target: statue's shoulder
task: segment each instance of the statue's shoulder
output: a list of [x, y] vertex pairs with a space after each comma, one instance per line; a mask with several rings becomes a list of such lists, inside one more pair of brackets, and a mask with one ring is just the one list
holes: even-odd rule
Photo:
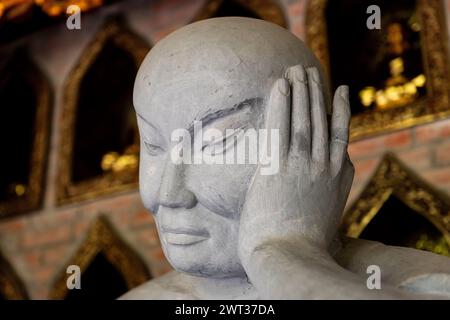
[[119, 298], [121, 300], [144, 300], [187, 299], [196, 299], [190, 293], [188, 282], [184, 279], [182, 274], [176, 271], [172, 271], [157, 278], [151, 280], [131, 290]]
[[345, 268], [351, 271], [367, 277], [367, 268], [372, 265], [379, 266], [383, 281], [390, 284], [410, 291], [433, 294], [442, 294], [450, 297], [450, 258], [445, 256], [411, 248], [392, 246], [385, 245], [379, 242], [357, 239], [345, 238], [342, 242], [342, 246], [335, 256], [337, 262]]

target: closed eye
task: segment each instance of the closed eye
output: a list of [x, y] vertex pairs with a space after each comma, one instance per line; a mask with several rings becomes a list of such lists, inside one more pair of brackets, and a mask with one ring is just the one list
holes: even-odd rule
[[145, 148], [149, 155], [153, 156], [157, 156], [163, 152], [164, 152], [164, 149], [161, 147], [157, 145], [144, 141]]

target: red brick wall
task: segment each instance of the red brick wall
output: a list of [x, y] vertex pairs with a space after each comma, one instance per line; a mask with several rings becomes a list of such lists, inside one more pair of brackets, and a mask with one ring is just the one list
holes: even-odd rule
[[[0, 221], [0, 247], [24, 281], [31, 298], [38, 299], [46, 299], [50, 290], [50, 285], [71, 255], [75, 252], [89, 226], [99, 214], [105, 214], [124, 238], [144, 259], [153, 275], [157, 277], [170, 269], [161, 251], [153, 220], [142, 206], [137, 191], [103, 197], [96, 200], [60, 207], [55, 205], [55, 180], [57, 172], [62, 93], [62, 85], [65, 78], [86, 45], [100, 25], [107, 14], [119, 11], [125, 14], [132, 29], [147, 39], [149, 43], [154, 43], [172, 31], [189, 22], [205, 0], [158, 0], [146, 4], [132, 5], [125, 7], [120, 5], [88, 17], [82, 20], [82, 30], [69, 33], [62, 27], [32, 36], [28, 41], [34, 59], [47, 74], [54, 88], [54, 109], [45, 201], [42, 210], [17, 217]], [[434, 185], [450, 193], [450, 120], [446, 120], [353, 143], [350, 146], [350, 154], [356, 168], [356, 176], [350, 200], [355, 199], [374, 170], [383, 154], [388, 150], [397, 154], [413, 169]], [[304, 16], [306, 0], [283, 0], [281, 2], [287, 16], [291, 31], [302, 39], [304, 35]], [[446, 0], [448, 4], [448, 11], [450, 11], [450, 0]]]

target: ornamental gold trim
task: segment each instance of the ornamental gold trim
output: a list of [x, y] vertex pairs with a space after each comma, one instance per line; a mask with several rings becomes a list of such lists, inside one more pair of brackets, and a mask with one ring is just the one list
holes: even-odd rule
[[419, 177], [411, 171], [400, 161], [392, 154], [388, 153], [383, 158], [378, 168], [358, 199], [351, 205], [344, 216], [342, 224], [342, 229], [343, 233], [352, 238], [358, 238], [363, 231], [376, 215], [390, 196], [394, 196], [414, 211], [420, 214], [433, 224], [443, 235], [450, 247], [450, 200], [447, 196], [431, 187]]
[[[286, 19], [282, 9], [278, 1], [270, 0], [233, 0], [238, 4], [247, 9], [253, 12], [264, 20], [277, 24], [283, 27], [287, 27]], [[225, 2], [230, 0], [208, 0], [200, 11], [194, 19], [196, 21], [210, 18], [214, 16], [221, 5]]]
[[[41, 206], [43, 198], [48, 146], [49, 146], [51, 113], [52, 94], [49, 82], [40, 69], [31, 60], [26, 52], [21, 49], [14, 53], [11, 59], [17, 59], [23, 76], [31, 85], [34, 89], [36, 97], [36, 111], [31, 156], [29, 164], [29, 172], [28, 183], [25, 185], [26, 191], [23, 196], [10, 200], [0, 202], [0, 218], [18, 214], [39, 209]], [[3, 170], [8, 170], [8, 168], [3, 168]]]
[[[126, 28], [122, 20], [118, 18], [113, 18], [108, 20], [82, 54], [77, 64], [70, 73], [67, 79], [64, 91], [63, 112], [60, 133], [59, 166], [57, 180], [57, 201], [59, 205], [92, 199], [103, 195], [137, 189], [138, 168], [127, 168], [119, 172], [109, 171], [98, 177], [76, 183], [71, 182], [72, 157], [75, 137], [76, 108], [78, 103], [79, 89], [84, 76], [101, 52], [107, 41], [113, 41], [115, 45], [131, 54], [138, 69], [150, 48], [143, 39]], [[139, 150], [139, 142], [136, 138], [132, 148]], [[135, 137], [139, 136], [136, 128]]]
[[129, 290], [151, 279], [150, 273], [146, 265], [140, 256], [127, 244], [122, 239], [119, 234], [105, 216], [100, 216], [93, 224], [90, 228], [84, 240], [73, 256], [65, 263], [56, 280], [49, 295], [50, 299], [55, 299], [60, 300], [65, 298], [69, 290], [67, 288], [67, 277], [69, 276], [66, 272], [66, 267], [70, 265], [75, 265], [79, 266], [82, 274], [88, 268], [91, 263], [99, 253], [103, 253], [105, 257], [118, 271], [124, 279]]
[[[374, 135], [410, 127], [450, 117], [450, 74], [448, 50], [448, 38], [446, 21], [444, 16], [445, 8], [441, 1], [417, 0], [417, 10], [422, 28], [421, 32], [423, 59], [427, 81], [427, 96], [410, 105], [381, 111], [369, 112], [352, 117], [350, 132], [351, 141]], [[318, 58], [327, 74], [330, 75], [330, 65], [326, 17], [325, 12], [328, 0], [308, 0], [306, 11], [306, 42]]]

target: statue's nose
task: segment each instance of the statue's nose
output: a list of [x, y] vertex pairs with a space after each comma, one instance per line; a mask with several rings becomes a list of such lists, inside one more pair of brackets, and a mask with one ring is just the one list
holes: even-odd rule
[[197, 200], [194, 194], [186, 188], [185, 181], [185, 172], [186, 166], [183, 164], [174, 164], [169, 160], [166, 165], [161, 181], [161, 185], [159, 191], [159, 199], [160, 205], [167, 207], [174, 208], [180, 207], [191, 208], [195, 206], [197, 202]]

